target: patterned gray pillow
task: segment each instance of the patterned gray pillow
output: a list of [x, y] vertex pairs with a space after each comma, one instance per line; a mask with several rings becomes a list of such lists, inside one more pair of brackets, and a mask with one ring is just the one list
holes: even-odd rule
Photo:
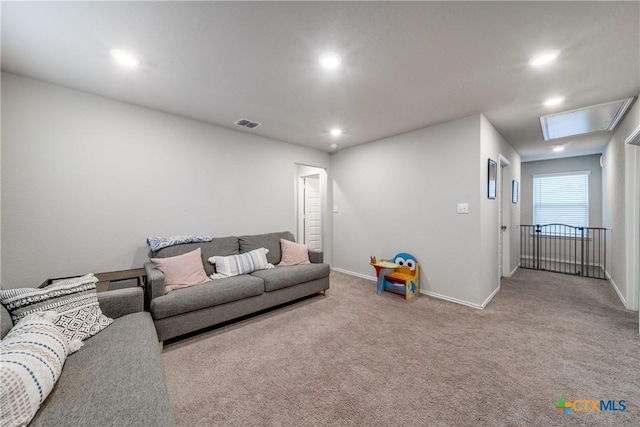
[[96, 334], [111, 324], [113, 319], [106, 317], [100, 309], [95, 289], [97, 280], [93, 274], [88, 274], [84, 276], [58, 281], [44, 288], [25, 288], [4, 290], [0, 291], [0, 301], [10, 313], [14, 324], [18, 323], [21, 319], [30, 314], [42, 311], [56, 311], [59, 315], [54, 324], [58, 326], [69, 341], [84, 340]]

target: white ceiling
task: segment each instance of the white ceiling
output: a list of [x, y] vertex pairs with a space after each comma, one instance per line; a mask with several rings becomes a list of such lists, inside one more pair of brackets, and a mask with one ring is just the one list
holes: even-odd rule
[[[640, 91], [640, 2], [172, 2], [2, 2], [2, 70], [13, 73], [254, 134], [328, 151], [333, 138], [327, 132], [333, 126], [343, 126], [345, 133], [337, 142], [344, 148], [482, 112], [526, 160], [558, 157], [551, 153], [551, 142], [544, 142], [538, 116], [639, 95]], [[608, 132], [558, 141], [568, 145], [564, 156], [599, 153], [612, 135]], [[119, 69], [107, 53], [113, 48], [131, 49], [142, 61], [137, 70]], [[526, 65], [532, 54], [551, 47], [563, 50], [557, 61], [539, 70]], [[343, 55], [342, 69], [329, 73], [318, 66], [318, 57], [329, 49]], [[542, 107], [542, 100], [553, 95], [564, 95], [567, 101], [559, 107]], [[255, 130], [237, 127], [233, 122], [242, 117], [264, 124]]]

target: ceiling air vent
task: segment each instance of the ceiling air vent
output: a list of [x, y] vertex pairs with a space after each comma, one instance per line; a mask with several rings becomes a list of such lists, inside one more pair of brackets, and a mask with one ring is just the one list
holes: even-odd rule
[[241, 126], [246, 127], [250, 129], [253, 129], [258, 127], [261, 126], [261, 123], [256, 122], [241, 118], [236, 121], [235, 124]]
[[635, 98], [631, 97], [626, 99], [611, 102], [583, 108], [540, 117], [542, 130], [545, 141], [598, 132], [614, 130], [632, 103]]
[[640, 126], [638, 126], [626, 139], [625, 141], [627, 144], [638, 145], [640, 146]]

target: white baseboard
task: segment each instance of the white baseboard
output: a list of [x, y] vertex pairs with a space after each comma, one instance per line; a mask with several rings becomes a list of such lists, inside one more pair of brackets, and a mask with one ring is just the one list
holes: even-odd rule
[[428, 291], [421, 289], [420, 293], [436, 298], [463, 305], [467, 306], [472, 308], [481, 310], [485, 308], [488, 303], [490, 302], [500, 289], [499, 285], [487, 298], [482, 304], [477, 304], [455, 298], [451, 297]]
[[520, 266], [520, 264], [518, 264], [511, 272], [509, 277], [513, 276], [519, 268]]
[[[573, 265], [578, 265], [575, 260], [559, 259], [550, 258], [542, 257], [538, 259], [540, 262], [551, 263], [557, 263]], [[591, 267], [598, 267], [604, 270], [604, 265], [600, 263], [596, 263], [593, 261], [585, 263], [585, 265]], [[536, 258], [532, 257], [534, 256], [524, 255], [520, 257], [523, 259], [532, 260]]]
[[347, 270], [342, 269], [335, 267], [331, 267], [331, 270], [349, 275], [375, 282], [377, 282], [377, 278], [373, 276], [370, 276], [359, 273], [354, 272]]
[[512, 277], [518, 269], [520, 264], [519, 264], [509, 273], [507, 273], [509, 274], [502, 277], [508, 278]]
[[626, 300], [615, 283], [608, 271], [605, 270], [605, 276], [612, 286], [616, 292], [619, 298], [623, 304], [625, 308], [629, 308], [628, 307]]
[[487, 298], [483, 303], [482, 305], [482, 309], [484, 309], [487, 305], [495, 296], [500, 290], [500, 286], [498, 286]]
[[431, 297], [463, 305], [476, 309], [481, 309], [485, 308], [481, 305], [477, 304], [466, 301], [451, 297], [428, 291], [421, 288], [420, 293]]
[[[428, 296], [440, 299], [481, 310], [485, 308], [490, 301], [497, 293], [501, 289], [498, 286], [485, 301], [481, 305], [462, 300], [455, 298], [420, 289], [420, 293]], [[335, 267], [331, 267], [331, 270], [375, 282], [377, 282], [377, 278], [359, 273]]]

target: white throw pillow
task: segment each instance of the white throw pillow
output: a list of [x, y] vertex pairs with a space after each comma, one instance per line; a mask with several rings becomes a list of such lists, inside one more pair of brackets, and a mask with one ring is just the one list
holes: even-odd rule
[[[264, 248], [259, 248], [243, 254], [227, 256], [214, 256], [207, 259], [210, 263], [215, 264], [216, 272], [219, 275], [230, 276], [236, 276], [242, 274], [247, 274], [259, 270], [273, 268], [272, 264], [268, 263], [266, 256], [268, 249]], [[217, 275], [213, 274], [212, 277]]]
[[69, 352], [69, 342], [60, 329], [51, 322], [59, 316], [54, 312], [40, 312], [26, 316], [15, 326], [0, 343], [0, 407], [0, 419], [5, 427], [26, 426], [36, 414], [40, 406], [49, 394], [60, 376], [64, 364]]

